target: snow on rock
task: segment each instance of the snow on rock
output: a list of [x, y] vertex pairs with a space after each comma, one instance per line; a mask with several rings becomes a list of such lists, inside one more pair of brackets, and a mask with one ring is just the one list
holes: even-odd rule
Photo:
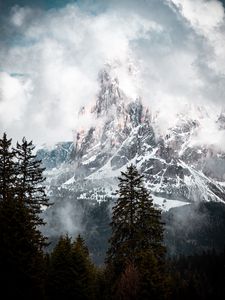
[[185, 202], [176, 200], [168, 199], [162, 197], [158, 197], [154, 195], [153, 196], [153, 202], [155, 205], [155, 206], [160, 208], [161, 210], [166, 211], [167, 211], [172, 208], [176, 207], [185, 206], [183, 205], [187, 205], [191, 204], [189, 202]]
[[[113, 198], [114, 188], [118, 183], [117, 178], [127, 165], [133, 163], [145, 177], [147, 187], [154, 196], [154, 201], [164, 209], [187, 204], [196, 201], [220, 201], [225, 202], [225, 153], [191, 143], [192, 138], [199, 129], [199, 118], [207, 118], [207, 113], [202, 109], [191, 117], [187, 114], [179, 115], [175, 126], [169, 129], [165, 136], [157, 136], [155, 130], [158, 117], [153, 118], [150, 109], [145, 107], [140, 99], [129, 99], [120, 88], [119, 79], [111, 75], [110, 67], [100, 72], [99, 77], [100, 88], [96, 101], [89, 110], [88, 115], [93, 121], [89, 128], [77, 128], [74, 133], [74, 142], [63, 145], [53, 152], [39, 151], [39, 158], [43, 158], [44, 164], [48, 167], [47, 174], [49, 186], [61, 185], [65, 188], [79, 192], [80, 197], [102, 201], [109, 197]], [[83, 107], [78, 117], [82, 119], [87, 112], [87, 108]], [[221, 172], [217, 174], [212, 167], [216, 164], [220, 164]], [[223, 119], [221, 115], [218, 122], [223, 123]], [[221, 130], [225, 130], [221, 124]], [[110, 193], [108, 192], [112, 186]]]

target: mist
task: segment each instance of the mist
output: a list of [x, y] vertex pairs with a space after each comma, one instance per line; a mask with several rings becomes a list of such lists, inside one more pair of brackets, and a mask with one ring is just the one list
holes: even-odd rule
[[24, 136], [38, 144], [44, 143], [51, 144], [62, 141], [73, 140], [72, 132], [80, 125], [77, 116], [81, 106], [94, 104], [99, 88], [98, 73], [107, 64], [112, 65], [114, 74], [119, 80], [121, 89], [132, 99], [139, 97], [158, 117], [158, 130], [163, 134], [173, 125], [178, 115], [189, 105], [195, 108], [190, 113], [194, 115], [196, 107], [203, 106], [208, 111], [209, 117], [204, 122], [211, 134], [202, 130], [198, 132], [197, 142], [205, 144], [213, 143], [223, 148], [224, 133], [215, 126], [215, 122], [223, 107], [225, 90], [224, 74], [225, 70], [224, 38], [224, 9], [220, 1], [181, 1], [177, 0], [157, 1], [138, 1], [121, 1], [97, 2], [84, 1], [49, 10], [26, 6], [13, 6], [9, 14], [5, 16], [2, 26], [3, 30], [0, 53], [1, 64], [0, 69], [0, 132], [5, 131], [16, 140]]

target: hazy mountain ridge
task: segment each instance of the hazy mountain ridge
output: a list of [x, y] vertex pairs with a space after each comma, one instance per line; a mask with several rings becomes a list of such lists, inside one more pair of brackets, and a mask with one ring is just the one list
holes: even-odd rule
[[[103, 70], [99, 75], [100, 89], [95, 102], [91, 107], [82, 107], [78, 116], [80, 126], [74, 132], [74, 142], [62, 142], [49, 149], [44, 147], [37, 152], [39, 159], [43, 159], [43, 163], [46, 167], [47, 189], [50, 200], [55, 204], [43, 213], [48, 225], [44, 229], [53, 246], [60, 234], [67, 233], [75, 237], [79, 232], [85, 237], [94, 260], [98, 263], [103, 263], [108, 239], [110, 235], [110, 227], [111, 209], [115, 199], [118, 186], [118, 177], [128, 164], [134, 163], [146, 179], [146, 185], [151, 192], [155, 204], [162, 208], [165, 221], [165, 242], [170, 255], [185, 253], [189, 254], [198, 249], [211, 249], [213, 245], [216, 249], [221, 250], [220, 240], [224, 229], [224, 224], [221, 220], [217, 226], [220, 210], [225, 200], [225, 184], [224, 180], [225, 168], [225, 154], [210, 146], [206, 146], [193, 143], [202, 125], [201, 120], [208, 117], [204, 108], [198, 108], [194, 119], [189, 112], [178, 115], [175, 126], [171, 127], [165, 134], [158, 134], [158, 116], [153, 114], [150, 109], [145, 107], [140, 99], [129, 99], [120, 88], [119, 80], [112, 77], [109, 70]], [[206, 203], [212, 211], [213, 218], [207, 217], [208, 211], [198, 212]], [[218, 117], [217, 124], [222, 131], [223, 117]], [[209, 228], [211, 236], [206, 233], [203, 241], [200, 236]]]
[[[176, 125], [168, 130], [164, 136], [156, 134], [157, 116], [153, 117], [150, 111], [142, 103], [141, 99], [129, 99], [120, 88], [118, 79], [111, 76], [109, 67], [99, 73], [100, 90], [94, 105], [89, 109], [82, 107], [78, 117], [84, 126], [75, 130], [73, 143], [59, 143], [54, 150], [49, 151], [43, 149], [38, 151], [38, 157], [43, 159], [43, 163], [47, 168], [48, 185], [50, 190], [52, 185], [58, 185], [71, 190], [75, 190], [79, 198], [84, 198], [88, 196], [99, 201], [109, 197], [115, 197], [116, 179], [127, 164], [134, 163], [145, 176], [148, 188], [153, 192], [155, 201], [163, 207], [161, 199], [170, 200], [175, 200], [177, 205], [179, 201], [189, 202], [198, 201], [225, 201], [223, 181], [225, 170], [224, 154], [212, 148], [192, 144], [191, 140], [200, 126], [198, 119], [192, 119], [188, 113], [178, 115]], [[207, 112], [202, 108], [196, 107], [198, 118], [207, 118]], [[223, 131], [223, 113], [218, 118], [218, 125]], [[216, 173], [215, 168], [219, 160], [220, 172]], [[89, 127], [85, 124], [87, 120], [93, 120]]]

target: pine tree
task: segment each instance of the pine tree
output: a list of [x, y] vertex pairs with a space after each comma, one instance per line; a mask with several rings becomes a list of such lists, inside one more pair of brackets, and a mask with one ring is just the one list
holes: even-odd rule
[[[30, 205], [27, 204], [33, 200], [28, 189], [22, 193], [21, 183], [23, 178], [21, 169], [21, 165], [16, 158], [16, 151], [11, 149], [11, 140], [7, 140], [6, 133], [0, 141], [0, 276], [5, 279], [1, 283], [1, 290], [5, 292], [6, 298], [11, 299], [21, 298], [26, 299], [41, 299], [43, 295], [44, 264], [42, 248], [45, 240], [37, 226], [42, 223], [37, 211]], [[30, 191], [34, 182], [25, 175], [24, 186], [30, 185]], [[35, 174], [35, 165], [34, 163], [33, 174]], [[23, 172], [27, 169], [24, 167]]]
[[31, 220], [27, 207], [24, 206], [22, 202], [17, 199], [7, 197], [7, 201], [1, 201], [0, 204], [0, 277], [2, 278], [1, 285], [1, 292], [5, 294], [6, 299], [16, 299], [16, 297], [23, 299], [41, 299], [43, 295], [43, 289], [44, 267], [43, 254], [37, 247], [35, 241], [36, 233], [36, 229]]
[[74, 275], [75, 275], [73, 267], [71, 253], [72, 246], [71, 237], [70, 239], [67, 234], [66, 236], [61, 236], [57, 244], [53, 250], [50, 256], [50, 260], [48, 270], [47, 287], [46, 285], [47, 290], [47, 294], [49, 299], [68, 299], [72, 298], [76, 296], [74, 290]]
[[[119, 183], [118, 198], [113, 208], [111, 225], [112, 229], [112, 236], [110, 240], [110, 247], [107, 253], [106, 263], [108, 268], [114, 276], [114, 280], [123, 277], [127, 270], [127, 266], [131, 265], [135, 267], [141, 282], [139, 286], [142, 291], [143, 300], [145, 298], [144, 290], [149, 296], [148, 292], [153, 291], [155, 286], [159, 287], [156, 278], [161, 280], [163, 279], [165, 248], [163, 244], [163, 224], [161, 221], [161, 212], [154, 207], [152, 198], [144, 185], [143, 176], [139, 174], [135, 166], [131, 165], [127, 169], [119, 178]], [[151, 262], [149, 266], [145, 268], [146, 262]], [[157, 299], [155, 294], [153, 299]]]
[[50, 256], [50, 262], [47, 286], [48, 293], [49, 299], [68, 299], [73, 298], [78, 300], [93, 299], [94, 295], [95, 269], [91, 262], [88, 249], [84, 241], [80, 235], [79, 235], [73, 244], [70, 238], [66, 235], [67, 236], [62, 236], [53, 251]]
[[163, 238], [163, 224], [161, 221], [161, 212], [154, 207], [152, 198], [144, 186], [143, 180], [143, 176], [139, 174], [135, 166], [132, 165], [128, 167], [126, 172], [122, 172], [122, 176], [119, 179], [119, 189], [117, 192], [119, 196], [113, 208], [111, 225], [112, 229], [112, 236], [110, 240], [110, 247], [107, 254], [107, 262], [119, 267], [122, 271], [125, 265], [130, 262], [134, 263], [138, 260], [139, 256], [138, 256], [141, 251], [150, 250], [158, 257], [163, 256], [165, 249], [162, 244]]
[[159, 261], [164, 260], [164, 256], [166, 251], [165, 247], [162, 242], [163, 242], [163, 235], [164, 231], [163, 227], [164, 223], [161, 220], [161, 210], [154, 208], [153, 200], [150, 194], [145, 187], [142, 187], [140, 191], [140, 198], [138, 212], [139, 217], [136, 226], [139, 229], [138, 246], [141, 251], [147, 251], [151, 250], [154, 255]]
[[128, 264], [119, 279], [116, 288], [116, 299], [121, 300], [136, 300], [138, 299], [138, 295], [140, 292], [140, 277], [139, 272], [136, 267], [132, 264]]
[[127, 168], [127, 173], [122, 172], [122, 176], [119, 179], [119, 189], [117, 192], [119, 196], [113, 208], [111, 225], [112, 229], [112, 236], [110, 240], [110, 247], [107, 253], [107, 263], [112, 264], [117, 268], [119, 272], [123, 271], [126, 264], [134, 262], [138, 244], [137, 236], [138, 234], [136, 223], [138, 222], [139, 196], [142, 186], [142, 176], [140, 176], [136, 168], [132, 165]]
[[36, 227], [36, 241], [40, 248], [46, 246], [46, 238], [42, 236], [41, 232], [39, 231], [38, 227], [45, 224], [44, 220], [40, 215], [44, 207], [48, 207], [49, 205], [48, 199], [46, 195], [45, 188], [43, 185], [45, 179], [43, 176], [43, 172], [45, 169], [41, 167], [41, 161], [37, 160], [35, 155], [33, 153], [35, 147], [32, 142], [33, 141], [27, 142], [24, 137], [21, 144], [17, 143], [16, 149], [14, 149], [17, 160], [17, 173], [16, 184], [18, 200], [19, 198], [29, 210], [30, 215], [33, 223]]
[[76, 295], [76, 299], [84, 300], [87, 299], [94, 299], [95, 291], [95, 283], [96, 271], [94, 266], [90, 259], [88, 247], [86, 245], [84, 239], [80, 236], [82, 235], [78, 235], [78, 236], [73, 244], [72, 249], [72, 255], [73, 263], [76, 269], [78, 276], [75, 280], [76, 282], [76, 288], [77, 292]]
[[7, 197], [11, 198], [9, 194], [13, 194], [14, 190], [15, 179], [16, 171], [15, 163], [13, 159], [15, 155], [14, 151], [11, 150], [11, 139], [7, 139], [7, 137], [6, 133], [4, 133], [2, 139], [0, 139], [0, 200], [4, 200], [3, 201], [7, 200]]

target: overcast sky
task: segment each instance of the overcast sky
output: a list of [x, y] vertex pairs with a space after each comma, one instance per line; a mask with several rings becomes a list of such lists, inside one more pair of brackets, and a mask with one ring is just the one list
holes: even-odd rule
[[[115, 0], [69, 1], [58, 0], [40, 1], [27, 1], [0, 0], [0, 134], [5, 131], [15, 139], [20, 139], [23, 135], [37, 143], [53, 143], [72, 139], [72, 131], [77, 125], [77, 113], [81, 105], [93, 103], [99, 88], [97, 80], [99, 70], [103, 68], [105, 63], [110, 63], [115, 66], [115, 71], [118, 75], [122, 89], [132, 98], [141, 97], [144, 103], [154, 111], [160, 110], [161, 129], [165, 130], [173, 124], [176, 113], [189, 107], [189, 113], [195, 117], [195, 108], [205, 106], [211, 116], [202, 127], [201, 138], [207, 142], [213, 138], [218, 145], [225, 138], [224, 133], [217, 133], [214, 121], [225, 105], [225, 27], [224, 8], [222, 2], [217, 0]], [[132, 76], [128, 71], [130, 65], [133, 69]]]

